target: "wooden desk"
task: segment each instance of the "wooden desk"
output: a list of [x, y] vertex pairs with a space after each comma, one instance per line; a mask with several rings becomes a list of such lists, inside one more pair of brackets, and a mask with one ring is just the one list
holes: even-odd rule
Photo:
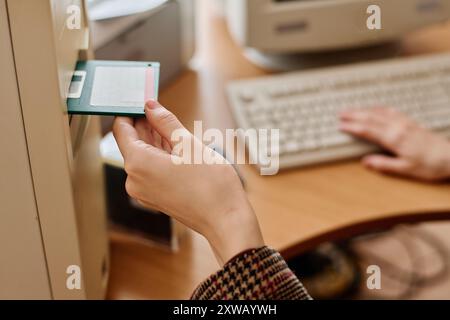
[[[240, 167], [246, 180], [248, 195], [258, 216], [267, 244], [281, 251], [287, 259], [324, 241], [330, 241], [397, 224], [450, 218], [450, 185], [433, 185], [380, 175], [366, 170], [355, 161], [285, 172], [273, 177], [261, 177], [255, 168], [248, 166]], [[172, 110], [188, 128], [192, 129], [194, 120], [203, 120], [205, 126], [223, 129], [235, 127], [227, 102], [224, 89], [229, 80], [261, 75], [265, 72], [247, 61], [229, 36], [224, 21], [206, 8], [209, 4], [203, 0], [200, 18], [198, 55], [191, 71], [187, 71], [161, 94], [161, 102]], [[185, 299], [200, 282], [218, 267], [206, 241], [199, 235], [190, 233], [184, 240], [179, 252], [173, 253], [151, 247], [122, 235], [112, 235], [112, 265], [109, 294], [110, 299]], [[406, 54], [416, 54], [441, 51], [450, 51], [450, 23], [413, 34], [404, 40], [403, 49]]]

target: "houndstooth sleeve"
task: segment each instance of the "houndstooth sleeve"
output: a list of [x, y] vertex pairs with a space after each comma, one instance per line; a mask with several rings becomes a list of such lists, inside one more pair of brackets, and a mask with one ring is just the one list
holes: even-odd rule
[[248, 251], [238, 256], [225, 265], [223, 269], [211, 276], [206, 280], [196, 289], [191, 298], [193, 300], [312, 300], [304, 287], [295, 275], [289, 268], [285, 261], [278, 252], [267, 247]]

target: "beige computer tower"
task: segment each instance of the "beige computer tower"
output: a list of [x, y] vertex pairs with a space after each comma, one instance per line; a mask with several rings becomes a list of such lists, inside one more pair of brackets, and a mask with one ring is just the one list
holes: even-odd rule
[[[71, 117], [67, 114], [65, 102], [76, 60], [89, 57], [89, 35], [87, 21], [82, 0], [0, 0], [0, 237], [0, 299], [100, 299], [105, 297], [109, 266], [102, 167], [99, 151], [100, 132], [98, 117]], [[67, 287], [67, 268], [74, 265], [81, 267], [81, 289]], [[67, 9], [72, 5], [79, 6], [81, 14], [81, 28], [68, 28], [66, 22], [75, 11]]]

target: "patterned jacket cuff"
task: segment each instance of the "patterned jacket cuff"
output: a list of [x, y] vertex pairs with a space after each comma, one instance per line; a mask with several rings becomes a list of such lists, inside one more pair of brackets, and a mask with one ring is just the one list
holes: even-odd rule
[[211, 276], [196, 289], [191, 298], [195, 300], [294, 300], [300, 299], [307, 300], [311, 299], [306, 290], [287, 265], [285, 261], [278, 252], [267, 247], [247, 251], [239, 255], [226, 264], [223, 269]]

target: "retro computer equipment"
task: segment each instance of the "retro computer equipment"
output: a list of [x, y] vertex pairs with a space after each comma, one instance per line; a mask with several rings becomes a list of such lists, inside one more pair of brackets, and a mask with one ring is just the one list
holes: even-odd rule
[[[229, 87], [229, 98], [238, 126], [242, 128], [270, 128], [280, 129], [280, 168], [286, 168], [357, 157], [374, 150], [374, 146], [357, 140], [339, 131], [337, 113], [347, 108], [368, 108], [376, 106], [386, 106], [394, 108], [409, 115], [428, 128], [450, 134], [450, 54], [415, 58], [404, 58], [311, 71], [298, 71], [293, 73], [232, 82]], [[228, 21], [231, 32], [241, 45], [263, 53], [270, 59], [275, 55], [356, 47], [393, 40], [416, 28], [450, 18], [450, 0], [422, 0], [370, 1], [360, 0], [334, 1], [230, 0], [228, 6]], [[381, 30], [370, 30], [366, 27], [367, 7], [372, 4], [379, 4], [383, 17]], [[250, 156], [257, 160], [257, 149], [249, 149]], [[334, 53], [328, 56], [333, 59]]]
[[[365, 108], [388, 106], [407, 114], [424, 126], [450, 136], [450, 53], [417, 58], [401, 59], [314, 71], [292, 73], [278, 76], [272, 76], [249, 80], [240, 80], [229, 85], [229, 98], [239, 127], [246, 129], [251, 128], [280, 128], [280, 143], [279, 147], [280, 169], [357, 157], [376, 150], [373, 145], [357, 140], [339, 131], [338, 113], [345, 109]], [[250, 149], [249, 152], [253, 159], [258, 159], [257, 149]]]
[[[89, 39], [89, 30], [84, 12], [84, 3], [80, 0], [0, 0], [0, 100], [2, 114], [0, 118], [0, 167], [1, 171], [0, 191], [0, 299], [100, 299], [105, 297], [109, 266], [109, 259], [106, 226], [102, 163], [99, 151], [100, 133], [99, 120], [94, 117], [68, 116], [66, 101], [77, 60], [90, 58]], [[69, 24], [75, 28], [68, 28], [67, 19], [72, 17], [81, 24]]]
[[[450, 15], [450, 1], [445, 0], [298, 0], [227, 0], [226, 5], [228, 26], [235, 40], [242, 46], [246, 48], [252, 48], [265, 53], [295, 53], [309, 51], [333, 50], [373, 44], [394, 40], [415, 29], [448, 19]], [[381, 29], [375, 31], [366, 27], [369, 16], [368, 7], [376, 5], [380, 8], [381, 22]]]
[[163, 68], [160, 79], [161, 86], [165, 86], [187, 67], [195, 52], [195, 0], [141, 0], [137, 1], [115, 0], [91, 0], [89, 13], [91, 21], [90, 25], [93, 50], [97, 59], [106, 60], [151, 61], [159, 61]]

